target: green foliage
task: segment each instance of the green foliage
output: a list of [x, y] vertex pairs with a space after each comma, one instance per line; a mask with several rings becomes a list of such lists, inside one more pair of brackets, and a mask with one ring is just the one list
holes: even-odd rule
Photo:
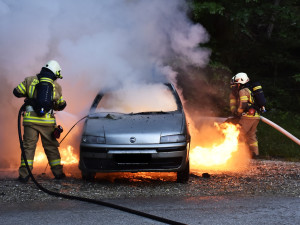
[[[281, 133], [268, 125], [261, 122], [258, 127], [258, 132], [257, 134], [259, 142], [260, 155], [269, 158], [282, 158], [292, 160], [300, 160], [300, 149], [299, 145], [298, 145]], [[300, 139], [300, 113], [296, 114], [288, 112], [278, 111], [273, 110], [265, 115], [262, 115], [280, 126], [296, 137]]]
[[192, 5], [193, 9], [194, 16], [197, 20], [198, 19], [200, 18], [202, 14], [207, 13], [212, 15], [216, 15], [216, 14], [220, 15], [224, 15], [223, 14], [225, 8], [220, 4], [216, 2], [202, 2], [194, 1]]
[[300, 82], [300, 74], [297, 74], [292, 77], [294, 78], [296, 82]]

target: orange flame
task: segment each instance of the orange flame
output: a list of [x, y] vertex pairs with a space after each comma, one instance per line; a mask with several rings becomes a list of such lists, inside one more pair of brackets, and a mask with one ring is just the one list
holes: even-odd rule
[[[67, 148], [61, 148], [59, 149], [61, 157], [61, 164], [67, 165], [76, 164], [79, 162], [78, 156], [74, 153], [74, 148], [70, 145], [68, 145]], [[35, 165], [39, 165], [43, 164], [48, 163], [47, 157], [46, 156], [43, 150], [42, 146], [38, 146], [36, 150], [36, 153], [34, 159], [34, 163]]]
[[68, 145], [67, 148], [63, 148], [60, 150], [61, 158], [62, 158], [61, 163], [66, 165], [69, 164], [77, 164], [79, 162], [78, 158], [74, 153], [74, 148], [70, 145]]
[[236, 152], [238, 149], [238, 140], [239, 132], [238, 128], [234, 125], [229, 123], [224, 123], [226, 124], [218, 125], [216, 122], [215, 125], [219, 131], [220, 131], [225, 135], [225, 139], [224, 142], [218, 145], [214, 144], [211, 148], [206, 148], [198, 146], [191, 150], [191, 164], [196, 167], [200, 165], [210, 167], [212, 166], [225, 164], [231, 157], [233, 152]]
[[[213, 143], [209, 147], [205, 147], [197, 146], [192, 149], [190, 153], [191, 169], [194, 170], [198, 170], [202, 169], [209, 170], [236, 170], [240, 168], [237, 168], [240, 160], [240, 164], [246, 165], [245, 160], [249, 159], [246, 153], [245, 155], [244, 147], [239, 142], [239, 136], [240, 132], [239, 129], [239, 125], [234, 125], [230, 123], [224, 123], [220, 125], [218, 123], [214, 123], [214, 125], [217, 129], [217, 130], [223, 134], [221, 138], [222, 140], [219, 138], [214, 139]], [[234, 160], [234, 165], [230, 165]]]

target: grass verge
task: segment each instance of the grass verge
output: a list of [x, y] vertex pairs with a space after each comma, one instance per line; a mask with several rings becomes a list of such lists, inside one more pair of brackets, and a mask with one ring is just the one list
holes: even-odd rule
[[[300, 146], [278, 131], [272, 127], [262, 122], [260, 122], [258, 126], [258, 130], [257, 135], [259, 143], [260, 156], [264, 158], [269, 158], [267, 159], [276, 158], [280, 158], [285, 160], [294, 161], [300, 161]], [[270, 111], [263, 115], [265, 117], [278, 125], [299, 139], [300, 139], [300, 114], [298, 113], [285, 112], [275, 111]]]

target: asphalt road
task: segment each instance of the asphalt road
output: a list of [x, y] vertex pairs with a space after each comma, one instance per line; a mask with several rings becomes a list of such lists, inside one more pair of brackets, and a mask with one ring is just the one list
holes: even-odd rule
[[[133, 174], [123, 173], [98, 175], [94, 182], [84, 182], [77, 176], [75, 168], [66, 168], [67, 179], [59, 181], [53, 180], [52, 175], [48, 173], [44, 175], [35, 169], [36, 177], [42, 186], [56, 192], [88, 198], [102, 200], [171, 220], [186, 224], [293, 224], [300, 224], [300, 162], [273, 161], [267, 160], [252, 160], [244, 172], [233, 172], [211, 173], [210, 179], [202, 177], [200, 172], [191, 174], [190, 181], [186, 184], [176, 183], [176, 176], [171, 173], [146, 174], [142, 173]], [[61, 224], [65, 225], [88, 224], [163, 224], [156, 221], [118, 210], [98, 205], [72, 200], [67, 200], [49, 195], [39, 190], [31, 180], [26, 184], [22, 184], [16, 180], [17, 170], [9, 171], [1, 170], [0, 175], [0, 224]]]
[[[256, 196], [250, 197], [218, 196], [216, 197], [211, 196], [207, 197], [192, 197], [188, 198], [182, 197], [150, 198], [138, 198], [111, 200], [106, 201], [128, 207], [154, 215], [159, 216], [186, 224], [272, 224], [299, 224], [300, 220], [300, 197], [260, 197]], [[65, 200], [60, 200], [49, 202], [32, 202], [20, 204], [11, 203], [7, 204], [1, 203], [0, 218], [1, 224], [28, 224], [32, 225], [43, 224], [60, 224], [64, 225], [71, 224], [129, 224], [133, 225], [148, 224], [164, 224], [159, 222], [139, 216], [123, 212], [118, 210], [79, 201]]]

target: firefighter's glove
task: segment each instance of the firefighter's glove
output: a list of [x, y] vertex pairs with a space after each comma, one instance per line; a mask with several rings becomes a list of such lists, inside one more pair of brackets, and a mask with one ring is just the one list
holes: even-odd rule
[[25, 95], [19, 92], [17, 88], [16, 87], [13, 91], [13, 94], [18, 98], [25, 97]]
[[35, 105], [35, 100], [30, 98], [26, 98], [24, 101], [25, 105], [28, 106], [29, 105], [34, 107]]
[[60, 134], [63, 132], [63, 128], [59, 125], [56, 127], [55, 128], [52, 134], [52, 136], [53, 138], [58, 139], [60, 138]]
[[66, 105], [67, 105], [65, 101], [64, 102], [58, 105], [58, 110], [61, 111], [65, 109]]
[[65, 109], [66, 105], [67, 105], [65, 101], [59, 104], [54, 103], [54, 107], [53, 105], [54, 110], [59, 111], [61, 111]]
[[250, 109], [249, 107], [248, 114], [254, 116], [256, 112], [256, 110], [255, 109], [251, 107]]
[[23, 113], [23, 115], [26, 110], [26, 104], [24, 103], [21, 108], [21, 110]]

